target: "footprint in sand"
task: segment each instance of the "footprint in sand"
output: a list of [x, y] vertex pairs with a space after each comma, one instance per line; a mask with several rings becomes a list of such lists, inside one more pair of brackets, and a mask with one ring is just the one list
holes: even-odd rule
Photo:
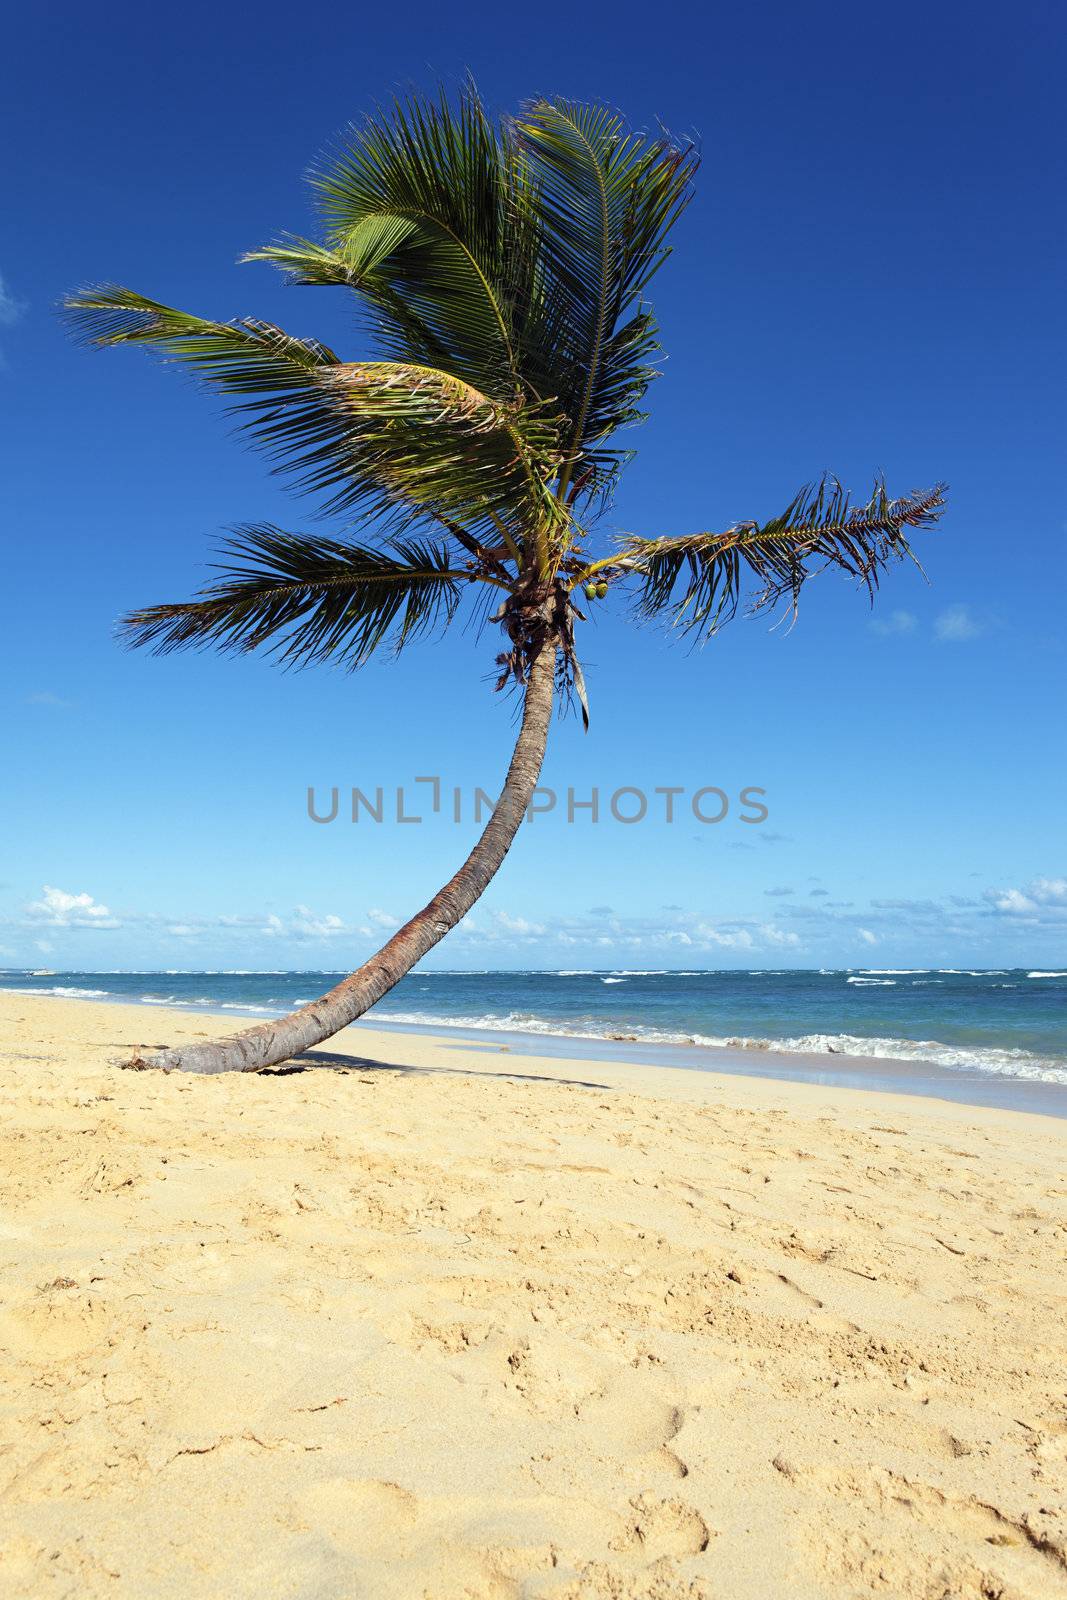
[[[1052, 1600], [1052, 1596], [1067, 1596], [1067, 1549], [1038, 1515], [1013, 1516], [974, 1495], [953, 1495], [926, 1483], [877, 1468], [865, 1470], [798, 1465], [779, 1457], [773, 1465], [797, 1486], [830, 1489], [838, 1502], [849, 1507], [847, 1525], [835, 1531], [832, 1519], [818, 1531], [818, 1545], [827, 1568], [864, 1581], [890, 1553], [901, 1587], [929, 1568], [934, 1554], [957, 1587], [944, 1591], [968, 1600], [994, 1595], [1012, 1596], [1012, 1600]], [[950, 1569], [943, 1566], [946, 1544], [954, 1551]]]
[[297, 1513], [316, 1530], [325, 1534], [339, 1546], [355, 1550], [366, 1556], [395, 1557], [398, 1546], [415, 1527], [419, 1516], [419, 1501], [411, 1492], [394, 1483], [376, 1480], [335, 1477], [313, 1483], [301, 1491], [296, 1501]]
[[713, 1534], [697, 1510], [680, 1500], [659, 1498], [647, 1492], [633, 1498], [630, 1502], [634, 1515], [623, 1539], [612, 1547], [629, 1552], [639, 1551], [644, 1560], [651, 1563], [666, 1557], [680, 1557], [698, 1554], [706, 1549]]
[[0, 1343], [21, 1358], [31, 1357], [40, 1362], [63, 1362], [102, 1345], [110, 1317], [101, 1299], [80, 1290], [72, 1280], [59, 1280], [8, 1308], [0, 1318]]
[[647, 1458], [648, 1464], [657, 1466], [671, 1477], [683, 1478], [688, 1475], [688, 1467], [669, 1446], [683, 1425], [685, 1412], [650, 1377], [648, 1373], [626, 1368], [616, 1374], [602, 1387], [583, 1401], [577, 1411], [579, 1423], [590, 1430], [601, 1451], [624, 1458]]

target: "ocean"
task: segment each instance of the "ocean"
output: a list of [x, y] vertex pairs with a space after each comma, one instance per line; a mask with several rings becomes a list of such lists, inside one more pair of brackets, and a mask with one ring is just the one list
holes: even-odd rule
[[[837, 970], [685, 970], [417, 971], [407, 977], [367, 1016], [376, 1025], [453, 1029], [463, 1034], [536, 1035], [555, 1055], [610, 1054], [632, 1059], [633, 1046], [645, 1047], [645, 1057], [715, 1067], [717, 1051], [743, 1054], [756, 1070], [760, 1051], [826, 1064], [831, 1055], [899, 1062], [952, 1074], [1067, 1086], [1067, 970], [867, 969]], [[344, 974], [318, 971], [60, 972], [9, 969], [0, 973], [0, 988], [70, 997], [227, 1011], [252, 1018], [285, 1012], [325, 991]]]

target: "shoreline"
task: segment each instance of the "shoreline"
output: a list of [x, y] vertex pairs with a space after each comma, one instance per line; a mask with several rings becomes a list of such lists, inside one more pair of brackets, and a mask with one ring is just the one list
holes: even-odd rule
[[[325, 1053], [344, 1040], [376, 1034], [409, 1035], [437, 1043], [441, 1048], [482, 1047], [504, 1050], [524, 1060], [605, 1063], [804, 1084], [825, 1088], [919, 1097], [978, 1107], [1067, 1119], [1067, 1086], [995, 1072], [941, 1066], [937, 1062], [876, 1056], [774, 1050], [773, 1045], [742, 1046], [670, 1043], [542, 1030], [534, 1031], [392, 1020], [373, 1016], [356, 1021], [318, 1049]], [[58, 996], [9, 987], [0, 993], [61, 1004], [110, 1006], [216, 1020], [221, 1033], [235, 1032], [257, 1020], [286, 1013], [264, 1007], [231, 1005], [225, 1010], [189, 1002], [132, 1001], [116, 996]]]
[[[1067, 1117], [1067, 1086], [970, 1070], [950, 1069], [928, 1062], [830, 1052], [825, 1054], [777, 1051], [761, 1046], [757, 1048], [666, 1044], [513, 1030], [448, 1028], [374, 1019], [367, 1023], [368, 1029], [433, 1038], [445, 1047], [454, 1039], [469, 1047], [487, 1041], [520, 1057], [623, 1064], [658, 1070], [668, 1068], [711, 1075], [812, 1085], [816, 1087], [944, 1100], [950, 1103], [1063, 1118]], [[358, 1021], [347, 1032], [363, 1027]]]
[[0, 993], [0, 1496], [6, 1506], [0, 1556], [5, 1600], [76, 1594], [80, 1600], [260, 1600], [266, 1595], [455, 1600], [841, 1600], [928, 1600], [934, 1594], [1067, 1600], [1063, 1265], [1066, 1124], [1060, 1118], [812, 1082], [514, 1051], [505, 1043], [357, 1026], [294, 1068], [206, 1077], [118, 1068], [132, 1052], [242, 1023], [206, 1013]]

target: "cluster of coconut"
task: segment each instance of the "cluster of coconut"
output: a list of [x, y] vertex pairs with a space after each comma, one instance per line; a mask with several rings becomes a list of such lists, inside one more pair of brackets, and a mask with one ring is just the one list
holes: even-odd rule
[[591, 601], [598, 598], [603, 599], [608, 591], [608, 584], [604, 581], [599, 582], [589, 582], [585, 584], [584, 591], [586, 598]]

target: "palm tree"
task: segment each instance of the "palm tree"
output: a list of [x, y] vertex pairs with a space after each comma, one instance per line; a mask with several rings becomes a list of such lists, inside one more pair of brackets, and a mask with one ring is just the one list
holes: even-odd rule
[[628, 457], [614, 436], [638, 419], [659, 343], [645, 288], [668, 253], [667, 236], [688, 202], [699, 157], [690, 145], [634, 134], [608, 109], [540, 99], [516, 118], [494, 122], [468, 87], [454, 106], [416, 99], [367, 119], [313, 175], [324, 224], [321, 242], [289, 236], [244, 258], [272, 263], [297, 284], [340, 287], [353, 298], [376, 358], [346, 361], [325, 345], [252, 318], [210, 322], [110, 284], [73, 294], [65, 303], [76, 332], [93, 345], [145, 344], [182, 363], [231, 402], [252, 440], [344, 526], [339, 537], [244, 525], [228, 543], [222, 573], [192, 601], [150, 606], [122, 620], [125, 642], [161, 653], [200, 645], [241, 653], [266, 648], [288, 665], [330, 661], [355, 669], [386, 643], [397, 649], [451, 620], [468, 596], [504, 630], [497, 688], [518, 684], [524, 697], [520, 730], [500, 797], [484, 832], [457, 874], [368, 961], [319, 1000], [228, 1039], [164, 1051], [139, 1063], [204, 1072], [263, 1069], [309, 1049], [364, 1014], [455, 926], [484, 892], [512, 843], [539, 776], [556, 692], [586, 697], [575, 641], [579, 599], [630, 586], [639, 616], [666, 616], [700, 642], [736, 612], [746, 579], [755, 579], [751, 610], [796, 599], [812, 570], [834, 566], [873, 592], [884, 567], [910, 552], [904, 530], [934, 523], [943, 505], [942, 488], [890, 500], [882, 483], [860, 507], [831, 479], [801, 492], [780, 517], [677, 538], [623, 537], [597, 555], [589, 539]]

